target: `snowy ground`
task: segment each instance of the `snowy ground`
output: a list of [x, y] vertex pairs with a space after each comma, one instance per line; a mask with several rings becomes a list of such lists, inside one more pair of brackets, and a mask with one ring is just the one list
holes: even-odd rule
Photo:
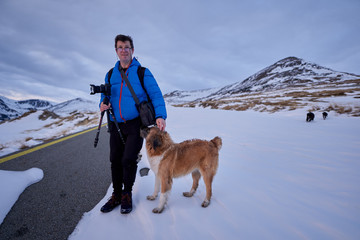
[[45, 112], [40, 110], [20, 119], [4, 123], [0, 125], [0, 157], [22, 149], [26, 149], [33, 146], [44, 143], [49, 140], [60, 138], [89, 128], [94, 126], [94, 123], [98, 123], [100, 114], [94, 113], [80, 113], [82, 114], [73, 116], [66, 114], [67, 117], [59, 118], [49, 118], [45, 120], [39, 120], [39, 116]]
[[0, 225], [13, 205], [17, 200], [20, 195], [25, 189], [27, 187], [41, 180], [44, 175], [42, 170], [38, 168], [32, 168], [25, 171], [10, 171], [0, 170], [0, 193], [1, 197], [0, 204]]
[[[191, 176], [175, 179], [167, 207], [161, 215], [152, 214], [152, 209], [157, 206], [158, 201], [148, 201], [145, 197], [153, 192], [154, 176], [151, 171], [147, 177], [137, 177], [133, 193], [134, 211], [128, 215], [121, 215], [118, 208], [106, 214], [100, 212], [101, 207], [111, 195], [112, 187], [110, 186], [107, 194], [92, 211], [85, 214], [69, 239], [73, 240], [98, 239], [320, 239], [360, 239], [360, 151], [360, 119], [334, 115], [330, 112], [328, 119], [324, 121], [318, 112], [314, 122], [305, 122], [306, 114], [305, 110], [269, 114], [249, 111], [243, 112], [203, 109], [179, 108], [168, 107], [167, 130], [176, 142], [192, 138], [211, 139], [215, 136], [220, 136], [223, 140], [223, 147], [220, 152], [219, 170], [213, 182], [213, 197], [210, 206], [205, 209], [200, 206], [205, 196], [205, 186], [201, 180], [198, 191], [193, 198], [184, 198], [181, 193], [190, 189], [192, 182]], [[148, 166], [145, 152], [138, 168]], [[3, 175], [0, 171], [0, 182], [5, 181]]]

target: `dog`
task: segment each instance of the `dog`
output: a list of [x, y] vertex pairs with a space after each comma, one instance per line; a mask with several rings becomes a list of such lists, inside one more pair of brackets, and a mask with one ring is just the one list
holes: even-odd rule
[[307, 116], [306, 121], [308, 122], [313, 121], [315, 117], [314, 113], [310, 112], [306, 114], [308, 115]]
[[327, 118], [328, 114], [327, 112], [323, 112], [322, 115], [324, 120]]
[[161, 190], [158, 207], [153, 209], [153, 213], [161, 213], [164, 209], [168, 199], [171, 190], [173, 179], [192, 173], [193, 183], [189, 192], [182, 193], [186, 197], [192, 197], [198, 188], [200, 178], [202, 175], [206, 188], [206, 196], [201, 206], [205, 208], [209, 206], [212, 193], [212, 182], [218, 167], [219, 151], [222, 146], [222, 140], [219, 136], [209, 141], [196, 139], [184, 141], [180, 143], [174, 143], [169, 134], [165, 131], [160, 131], [157, 127], [153, 127], [141, 132], [142, 137], [146, 139], [146, 151], [151, 170], [156, 174], [155, 185], [153, 194], [147, 197], [148, 200], [155, 200]]

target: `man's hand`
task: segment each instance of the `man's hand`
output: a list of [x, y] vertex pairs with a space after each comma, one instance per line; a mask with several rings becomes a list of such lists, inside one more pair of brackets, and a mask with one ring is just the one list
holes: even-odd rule
[[166, 122], [165, 120], [161, 118], [157, 118], [156, 121], [157, 127], [162, 131], [164, 131], [166, 126]]
[[107, 105], [102, 102], [100, 106], [100, 111], [102, 112], [110, 108], [111, 106], [110, 102], [109, 105]]

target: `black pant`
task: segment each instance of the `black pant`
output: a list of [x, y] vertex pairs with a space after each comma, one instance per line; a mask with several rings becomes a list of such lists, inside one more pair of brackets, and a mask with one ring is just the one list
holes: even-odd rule
[[114, 123], [110, 121], [109, 127], [110, 133], [110, 153], [111, 169], [114, 194], [118, 196], [121, 196], [122, 191], [127, 192], [131, 192], [135, 180], [137, 168], [137, 161], [138, 155], [142, 147], [143, 143], [143, 138], [140, 137], [140, 119], [136, 117], [136, 119], [128, 121], [125, 123], [119, 123], [119, 125], [123, 138], [125, 142], [125, 146], [121, 141], [120, 136]]

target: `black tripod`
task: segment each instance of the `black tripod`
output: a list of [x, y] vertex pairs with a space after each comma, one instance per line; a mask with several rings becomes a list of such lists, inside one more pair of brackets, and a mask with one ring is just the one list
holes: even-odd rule
[[[94, 142], [94, 149], [95, 147], [96, 149], [99, 138], [100, 131], [104, 114], [105, 112], [107, 113], [107, 117], [108, 127], [109, 127], [110, 118], [110, 114], [114, 122], [118, 132], [120, 136], [120, 138], [123, 144], [125, 145], [125, 142], [120, 129], [118, 123], [115, 118], [114, 112], [111, 106], [110, 108], [106, 110], [101, 112], [101, 117], [99, 123], [98, 128]], [[104, 104], [107, 105], [109, 104], [109, 99], [106, 95], [103, 101]]]

